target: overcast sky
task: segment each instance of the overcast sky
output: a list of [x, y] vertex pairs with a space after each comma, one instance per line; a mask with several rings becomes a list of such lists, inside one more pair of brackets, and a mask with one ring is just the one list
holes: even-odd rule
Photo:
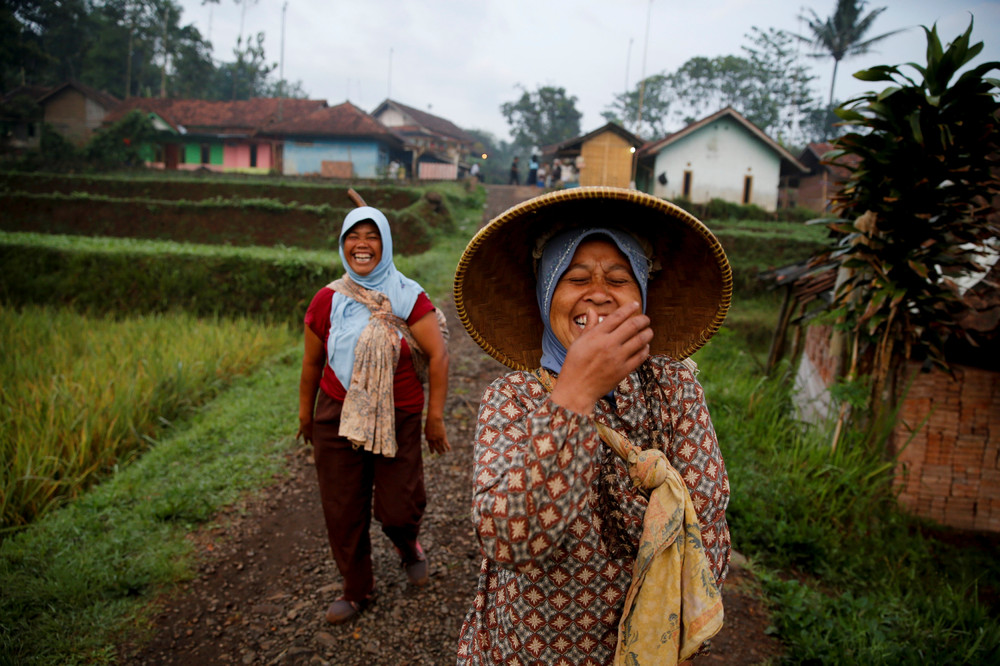
[[[182, 24], [192, 23], [212, 42], [216, 59], [230, 61], [243, 18], [243, 35], [264, 32], [267, 59], [280, 65], [287, 81], [301, 81], [309, 97], [335, 105], [347, 100], [369, 112], [388, 97], [445, 118], [464, 128], [486, 130], [509, 141], [509, 128], [499, 106], [520, 96], [519, 84], [532, 91], [543, 84], [564, 87], [582, 113], [581, 130], [584, 134], [605, 124], [601, 114], [617, 95], [647, 75], [673, 71], [695, 56], [741, 55], [752, 27], [808, 34], [807, 25], [797, 17], [811, 9], [824, 18], [832, 13], [837, 0], [528, 0], [248, 0], [245, 11], [233, 0], [203, 5], [201, 0], [179, 0], [184, 8]], [[974, 15], [973, 40], [986, 43], [976, 62], [1000, 59], [1000, 0], [874, 0], [865, 8], [888, 7], [875, 22], [870, 37], [902, 28], [904, 32], [888, 38], [870, 55], [842, 60], [837, 78], [835, 96], [840, 100], [872, 89], [872, 85], [852, 79], [852, 72], [879, 64], [925, 63], [925, 36], [919, 26], [937, 23], [939, 36], [945, 44], [962, 33]], [[808, 58], [817, 99], [827, 100], [833, 60]]]

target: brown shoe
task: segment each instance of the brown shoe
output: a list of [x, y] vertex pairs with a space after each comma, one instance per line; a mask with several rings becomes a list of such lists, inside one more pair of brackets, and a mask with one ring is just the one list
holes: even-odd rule
[[352, 601], [345, 598], [340, 598], [333, 602], [328, 609], [325, 616], [328, 622], [335, 625], [346, 623], [356, 617], [368, 604], [368, 599], [363, 603]]
[[405, 566], [406, 575], [410, 584], [419, 587], [425, 586], [429, 581], [428, 565], [426, 559], [411, 563]]
[[425, 586], [429, 581], [428, 566], [424, 552], [419, 542], [415, 542], [415, 559], [408, 562], [404, 560], [403, 565], [406, 572], [407, 578], [410, 584], [419, 587]]

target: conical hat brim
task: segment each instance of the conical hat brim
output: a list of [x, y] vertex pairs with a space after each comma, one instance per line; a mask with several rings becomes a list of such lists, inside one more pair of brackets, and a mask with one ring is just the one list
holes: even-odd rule
[[480, 230], [469, 243], [460, 260], [455, 276], [454, 293], [458, 316], [469, 334], [488, 354], [510, 368], [528, 370], [539, 367], [543, 324], [537, 307], [535, 265], [532, 253], [538, 237], [555, 226], [620, 227], [650, 242], [660, 269], [652, 274], [648, 284], [646, 309], [654, 334], [650, 351], [683, 360], [705, 344], [724, 322], [732, 297], [732, 273], [722, 245], [705, 225], [684, 210], [664, 200], [633, 190], [603, 187], [583, 187], [557, 191], [528, 200], [505, 211]]

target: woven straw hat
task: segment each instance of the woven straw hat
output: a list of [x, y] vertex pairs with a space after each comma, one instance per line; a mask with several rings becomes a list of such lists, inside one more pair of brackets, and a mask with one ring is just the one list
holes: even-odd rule
[[490, 355], [513, 370], [534, 370], [540, 363], [543, 326], [536, 299], [536, 279], [533, 255], [536, 239], [555, 228], [618, 226], [652, 243], [654, 260], [660, 267], [649, 279], [646, 308], [654, 335], [650, 351], [682, 360], [698, 350], [719, 329], [729, 308], [732, 292], [732, 272], [722, 246], [708, 228], [692, 215], [669, 202], [635, 190], [605, 187], [580, 187], [541, 195], [508, 209], [480, 230], [467, 246], [459, 262], [455, 277], [454, 294], [458, 316], [473, 339]]

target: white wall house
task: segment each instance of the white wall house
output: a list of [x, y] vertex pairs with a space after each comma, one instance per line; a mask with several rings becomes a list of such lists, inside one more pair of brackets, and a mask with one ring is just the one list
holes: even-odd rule
[[684, 198], [696, 203], [706, 203], [716, 198], [739, 204], [754, 204], [768, 211], [775, 211], [778, 205], [779, 191], [783, 173], [808, 171], [797, 159], [730, 106], [661, 140], [644, 146], [640, 153], [640, 159], [651, 171], [647, 187], [653, 195], [670, 200]]

